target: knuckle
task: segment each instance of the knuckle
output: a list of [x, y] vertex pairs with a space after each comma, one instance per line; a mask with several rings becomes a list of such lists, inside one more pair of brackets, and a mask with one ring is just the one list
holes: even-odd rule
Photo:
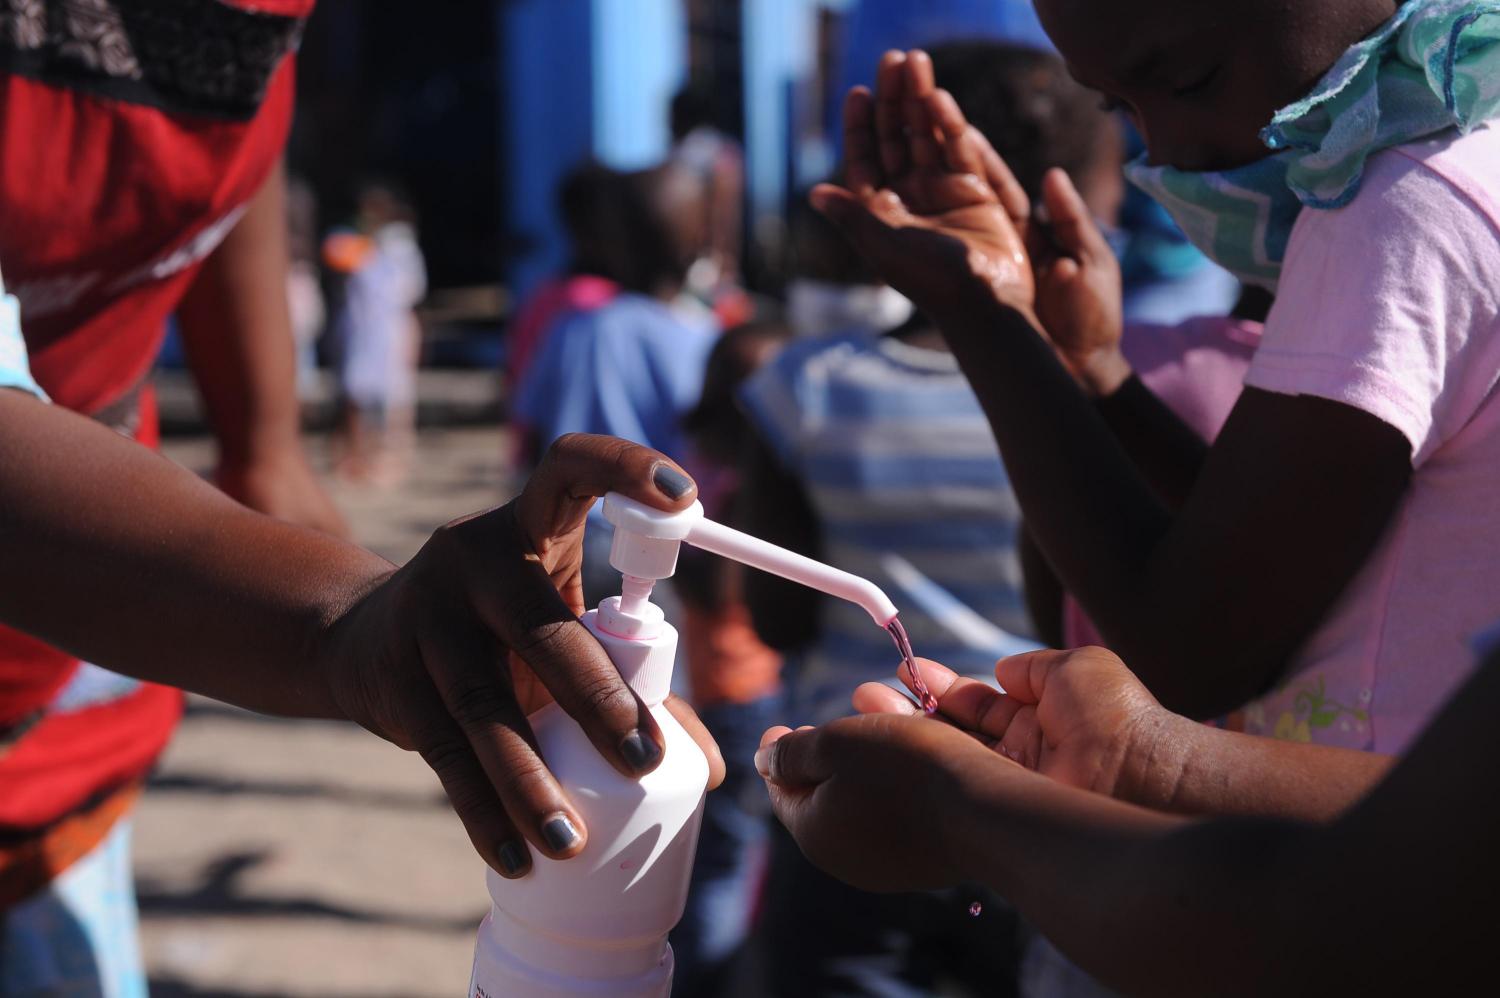
[[487, 727], [504, 719], [510, 712], [513, 702], [510, 692], [494, 682], [455, 680], [449, 684], [444, 700], [453, 719], [465, 730]]
[[635, 697], [617, 675], [598, 674], [583, 676], [571, 684], [572, 696], [577, 706], [586, 712], [601, 717], [607, 717], [628, 715], [633, 720], [637, 712]]
[[451, 738], [438, 738], [427, 742], [416, 741], [417, 751], [425, 763], [437, 774], [448, 788], [450, 781], [469, 768], [470, 752], [467, 743]]
[[501, 798], [540, 813], [554, 809], [552, 801], [554, 784], [550, 773], [540, 761], [533, 756], [526, 761], [519, 761], [507, 767], [495, 787]]
[[560, 597], [554, 592], [540, 590], [535, 586], [527, 586], [512, 595], [512, 618], [513, 634], [509, 642], [511, 650], [534, 667], [541, 663], [535, 660], [552, 651], [567, 654], [575, 650], [568, 636], [572, 615], [560, 610]]

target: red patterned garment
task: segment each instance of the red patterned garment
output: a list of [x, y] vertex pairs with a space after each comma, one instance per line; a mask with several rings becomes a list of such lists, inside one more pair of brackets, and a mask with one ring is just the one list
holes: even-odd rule
[[[163, 337], [165, 326], [206, 258], [231, 230], [282, 154], [293, 112], [295, 50], [314, 0], [0, 0], [0, 266], [9, 289], [18, 296], [34, 375], [55, 403], [98, 418], [150, 446], [156, 442], [155, 411], [145, 381]], [[181, 711], [180, 693], [157, 686], [138, 684], [102, 701], [60, 708], [53, 701], [79, 669], [73, 658], [12, 631], [0, 631], [0, 850], [13, 849], [135, 785], [163, 748]], [[89, 607], [78, 606], [80, 623], [88, 620]]]

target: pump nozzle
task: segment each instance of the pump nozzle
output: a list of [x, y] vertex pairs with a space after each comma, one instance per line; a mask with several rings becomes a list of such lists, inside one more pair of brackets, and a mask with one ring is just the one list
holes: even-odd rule
[[870, 581], [706, 519], [700, 502], [680, 513], [666, 513], [612, 492], [604, 498], [603, 514], [616, 529], [611, 555], [611, 566], [636, 579], [663, 579], [674, 574], [679, 547], [682, 542], [860, 605], [884, 629], [897, 615], [897, 609], [883, 591]]

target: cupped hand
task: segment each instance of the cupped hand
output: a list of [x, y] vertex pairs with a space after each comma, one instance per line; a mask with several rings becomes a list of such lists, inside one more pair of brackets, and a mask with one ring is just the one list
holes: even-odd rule
[[[553, 859], [575, 856], [586, 843], [587, 827], [542, 760], [526, 717], [552, 700], [579, 722], [601, 754], [622, 773], [636, 778], [656, 768], [663, 755], [663, 737], [651, 714], [624, 682], [600, 645], [576, 619], [582, 611], [581, 544], [588, 511], [597, 497], [613, 491], [667, 511], [690, 506], [696, 491], [692, 481], [660, 453], [614, 438], [572, 435], [556, 442], [520, 496], [504, 507], [455, 521], [438, 530], [412, 561], [389, 576], [331, 625], [325, 680], [347, 716], [397, 745], [416, 752], [434, 769], [479, 854], [502, 876], [522, 876], [530, 866], [529, 844]], [[666, 704], [709, 757], [712, 786], [722, 780], [723, 762], [710, 736], [687, 705], [674, 697]]]
[[963, 830], [971, 827], [985, 793], [995, 792], [995, 781], [1041, 780], [992, 752], [952, 726], [917, 717], [887, 713], [838, 720], [818, 729], [773, 728], [765, 734], [755, 762], [768, 787], [774, 811], [812, 863], [851, 885], [869, 891], [903, 891], [937, 889], [975, 878]]
[[[1004, 693], [985, 683], [962, 677], [935, 662], [920, 660], [918, 667], [939, 705], [938, 716], [983, 746], [1024, 767], [1068, 785], [1108, 795], [1126, 797], [1141, 765], [1148, 765], [1149, 747], [1162, 722], [1172, 717], [1113, 653], [1099, 647], [1068, 651], [1039, 651], [1011, 657], [997, 663], [996, 678]], [[864, 714], [914, 715], [919, 711], [902, 693], [882, 684], [866, 684], [855, 691], [854, 706]]]
[[889, 52], [881, 59], [875, 93], [862, 86], [851, 91], [844, 107], [846, 186], [820, 185], [812, 194], [814, 206], [827, 215], [844, 233], [882, 278], [939, 320], [973, 301], [976, 293], [1031, 314], [1037, 293], [1025, 243], [1030, 208], [1027, 196], [991, 145], [964, 117], [951, 95], [936, 87], [931, 59], [925, 52]]

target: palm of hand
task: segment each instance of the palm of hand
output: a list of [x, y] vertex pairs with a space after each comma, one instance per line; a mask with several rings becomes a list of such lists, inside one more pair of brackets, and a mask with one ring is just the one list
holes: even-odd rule
[[[1102, 353], [1119, 349], [1123, 334], [1122, 301], [1122, 282], [1119, 267], [1113, 257], [1091, 258], [1082, 266], [1072, 258], [1055, 254], [1037, 265], [1036, 314], [1067, 366], [1078, 376]], [[1043, 259], [1039, 252], [1033, 259]]]
[[1034, 661], [1047, 671], [1045, 677], [1030, 684], [1031, 701], [1018, 707], [1004, 724], [996, 749], [1010, 759], [1064, 784], [1112, 795], [1139, 724], [1158, 704], [1116, 657], [1100, 649], [1084, 649], [1073, 652], [1052, 654]]
[[935, 296], [952, 296], [961, 292], [958, 283], [976, 277], [1001, 300], [1029, 311], [1036, 297], [1035, 283], [1022, 238], [994, 191], [974, 173], [955, 173], [941, 167], [914, 167], [884, 190], [876, 192], [865, 201], [868, 209], [899, 236], [888, 249], [899, 267], [881, 267], [887, 273], [903, 275], [896, 279], [912, 287], [897, 287], [918, 301]]
[[932, 314], [941, 314], [957, 296], [977, 287], [1005, 305], [1031, 312], [1036, 288], [1024, 240], [1029, 201], [1008, 168], [982, 135], [967, 122], [951, 95], [936, 88], [931, 60], [923, 52], [887, 54], [881, 65], [875, 94], [861, 87], [851, 92], [845, 108], [847, 188], [824, 185], [815, 192], [814, 202], [842, 227], [883, 278]]
[[[1000, 685], [1009, 692], [1002, 694], [991, 685], [962, 677], [935, 662], [919, 661], [925, 683], [939, 701], [939, 718], [1007, 760], [1068, 785], [1108, 794], [1113, 793], [1145, 721], [1162, 708], [1119, 659], [1105, 649], [1091, 648], [1067, 652], [1047, 651], [1024, 654], [1000, 661], [995, 672]], [[854, 705], [861, 713], [912, 714], [918, 709], [899, 692], [880, 684], [867, 684], [855, 693]]]
[[1107, 275], [1078, 274], [1073, 269], [1061, 274], [1056, 263], [1038, 269], [1037, 314], [1049, 336], [1071, 368], [1077, 369], [1085, 366], [1098, 352], [1118, 348], [1123, 330], [1120, 305], [1121, 295], [1118, 277], [1111, 283]]

